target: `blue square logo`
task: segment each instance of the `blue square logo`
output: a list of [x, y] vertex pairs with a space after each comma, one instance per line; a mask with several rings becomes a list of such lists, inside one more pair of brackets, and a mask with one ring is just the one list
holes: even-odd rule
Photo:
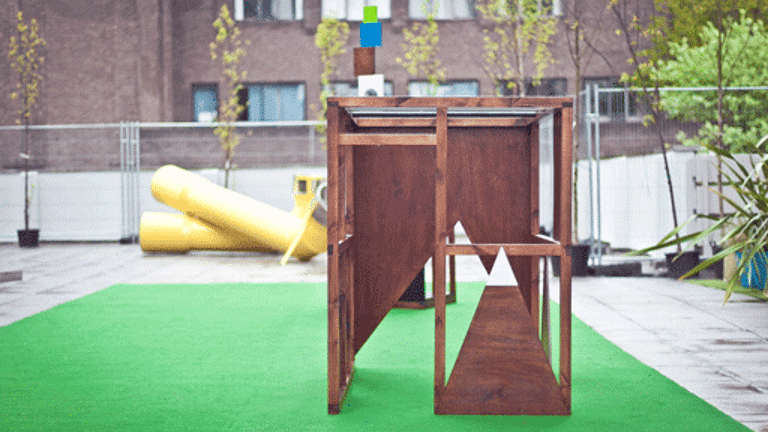
[[360, 47], [374, 47], [381, 46], [382, 42], [382, 28], [380, 22], [373, 23], [361, 23], [360, 28]]

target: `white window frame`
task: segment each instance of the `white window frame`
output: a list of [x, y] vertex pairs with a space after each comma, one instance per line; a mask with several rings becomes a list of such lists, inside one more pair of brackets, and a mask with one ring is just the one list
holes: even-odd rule
[[[429, 82], [425, 80], [415, 80], [408, 83], [407, 91], [409, 96], [419, 97], [422, 96], [428, 96], [428, 92]], [[442, 96], [446, 87], [452, 86], [458, 83], [474, 83], [477, 90], [477, 93], [473, 95], [462, 95], [468, 97], [479, 96], [479, 82], [476, 80], [462, 80], [452, 80], [438, 84], [438, 87], [436, 96]]]
[[377, 6], [377, 17], [378, 21], [391, 19], [391, 0], [321, 0], [321, 14], [322, 18], [331, 17], [346, 21], [363, 22], [363, 8], [366, 6]]
[[[434, 16], [436, 20], [453, 20], [472, 19], [476, 16], [475, 7], [476, 3], [475, 0], [428, 0], [427, 10], [427, 14], [434, 12], [434, 2], [437, 1], [439, 5], [438, 9]], [[408, 13], [410, 19], [421, 20], [426, 20], [427, 16], [423, 14], [422, 7], [424, 0], [408, 0]], [[468, 15], [458, 12], [462, 7], [466, 7], [466, 12]]]
[[[241, 22], [245, 20], [245, 10], [244, 6], [245, 0], [234, 0], [234, 17], [236, 21]], [[294, 14], [293, 21], [298, 21], [303, 20], [303, 0], [280, 0], [283, 1], [292, 1], [294, 8]]]

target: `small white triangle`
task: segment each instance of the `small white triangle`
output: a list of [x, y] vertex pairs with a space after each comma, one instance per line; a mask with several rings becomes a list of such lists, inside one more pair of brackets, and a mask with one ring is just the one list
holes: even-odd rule
[[503, 248], [500, 248], [495, 261], [491, 270], [489, 278], [485, 286], [517, 286], [518, 284], [513, 271], [510, 265], [506, 254]]

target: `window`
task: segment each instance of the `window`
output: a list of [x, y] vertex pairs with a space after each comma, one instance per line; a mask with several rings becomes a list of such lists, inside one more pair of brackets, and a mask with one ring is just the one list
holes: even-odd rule
[[[427, 2], [427, 14], [431, 13], [435, 13], [435, 19], [439, 20], [462, 19], [467, 19], [475, 17], [475, 0], [409, 0], [409, 17], [412, 19], [426, 19], [426, 15], [423, 10], [423, 6], [425, 1]], [[436, 12], [435, 10], [435, 3], [439, 4]]]
[[235, 0], [234, 6], [235, 6], [234, 16], [236, 21], [246, 21], [267, 22], [272, 21], [303, 20], [303, 0]]
[[217, 86], [214, 84], [201, 84], [197, 85], [193, 85], [192, 91], [193, 95], [193, 119], [197, 122], [211, 122], [215, 120], [218, 114], [218, 109]]
[[526, 80], [526, 95], [533, 96], [562, 96], [567, 94], [567, 80], [564, 78], [545, 78], [540, 81], [539, 85], [534, 86], [532, 80]]
[[[537, 86], [533, 86], [533, 80], [529, 79], [525, 79], [525, 84], [526, 96], [562, 96], [567, 94], [567, 80], [564, 78], [543, 78]], [[509, 88], [507, 86], [507, 80], [500, 80], [498, 85], [502, 96], [515, 96], [519, 95], [516, 86]]]
[[[477, 81], [453, 81], [439, 84], [436, 95], [434, 96], [478, 96], [479, 92], [479, 86]], [[409, 96], [429, 96], [429, 82], [425, 81], [413, 81], [408, 84], [408, 92]]]
[[563, 16], [563, 11], [562, 4], [561, 0], [538, 0], [538, 6], [539, 10], [544, 9], [548, 15], [553, 16]]
[[609, 88], [624, 89], [624, 91], [600, 92], [598, 102], [600, 116], [613, 121], [640, 121], [642, 115], [640, 112], [637, 100], [637, 93], [626, 90], [624, 83], [621, 83], [618, 78], [585, 78], [583, 81], [589, 100], [585, 104], [585, 109], [593, 105], [595, 97], [592, 86], [596, 85], [600, 88]]
[[364, 6], [377, 6], [377, 14], [378, 20], [387, 19], [391, 18], [390, 0], [322, 0], [322, 18], [332, 17], [344, 20], [355, 21], [363, 21], [363, 10]]
[[247, 120], [252, 121], [270, 121], [301, 120], [305, 120], [305, 88], [304, 84], [250, 84], [246, 86], [247, 92]]
[[[353, 97], [357, 97], [358, 93], [357, 82], [336, 82], [331, 84], [334, 96]], [[391, 81], [385, 81], [384, 86], [384, 96], [393, 96], [393, 85]]]

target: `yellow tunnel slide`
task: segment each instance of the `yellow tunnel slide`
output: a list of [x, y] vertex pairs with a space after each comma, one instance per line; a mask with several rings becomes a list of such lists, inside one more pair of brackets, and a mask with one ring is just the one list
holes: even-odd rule
[[[312, 217], [318, 202], [313, 191], [306, 187], [307, 181], [303, 179], [303, 191], [295, 191], [296, 206], [291, 214], [215, 184], [202, 177], [172, 165], [166, 165], [159, 169], [153, 177], [151, 184], [152, 194], [157, 200], [185, 213], [181, 215], [154, 213], [143, 213], [140, 225], [140, 243], [143, 251], [174, 252], [185, 252], [191, 250], [225, 250], [279, 252], [284, 253], [283, 264], [290, 255], [305, 261], [326, 250], [327, 231], [325, 227]], [[305, 177], [311, 181], [317, 178]]]

